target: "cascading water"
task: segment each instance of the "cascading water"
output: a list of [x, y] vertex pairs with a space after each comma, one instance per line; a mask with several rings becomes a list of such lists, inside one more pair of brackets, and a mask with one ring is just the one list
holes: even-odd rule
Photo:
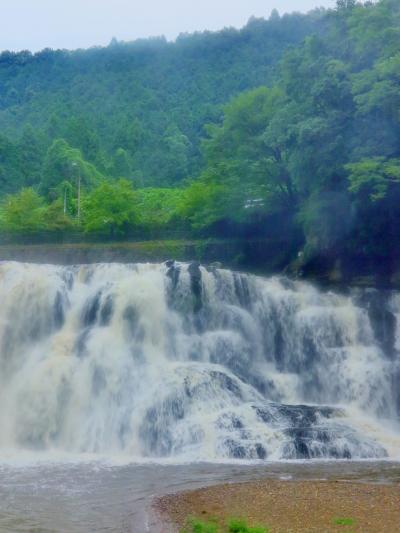
[[217, 269], [206, 269], [195, 264], [129, 265], [109, 264], [69, 267], [1, 262], [0, 268], [0, 449], [39, 450], [81, 453], [124, 454], [133, 459], [156, 458], [209, 461], [226, 459], [377, 458], [400, 455], [400, 434], [398, 422], [400, 408], [400, 294], [358, 289], [345, 295], [323, 292], [304, 282], [294, 282], [284, 278], [263, 278]]

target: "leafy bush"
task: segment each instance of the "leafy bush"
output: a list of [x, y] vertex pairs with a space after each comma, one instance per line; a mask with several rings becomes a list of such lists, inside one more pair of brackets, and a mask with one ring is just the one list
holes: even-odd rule
[[203, 522], [195, 520], [191, 520], [193, 521], [190, 521], [190, 525], [187, 529], [183, 529], [181, 533], [219, 533], [219, 529], [216, 523], [212, 522]]
[[351, 518], [336, 518], [335, 517], [334, 522], [336, 525], [345, 526], [351, 526], [355, 524], [355, 520]]
[[232, 519], [229, 523], [227, 528], [221, 529], [214, 521], [208, 522], [203, 522], [195, 520], [190, 521], [190, 525], [188, 529], [184, 529], [181, 533], [224, 533], [222, 532], [231, 533], [268, 533], [270, 529], [263, 527], [258, 526], [252, 527], [248, 526], [245, 521], [238, 519]]

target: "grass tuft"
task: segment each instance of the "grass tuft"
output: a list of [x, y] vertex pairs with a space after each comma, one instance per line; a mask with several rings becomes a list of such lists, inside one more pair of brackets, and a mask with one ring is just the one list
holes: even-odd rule
[[269, 533], [269, 529], [264, 527], [254, 526], [256, 527], [251, 527], [247, 526], [246, 522], [242, 520], [234, 519], [229, 522], [228, 528], [223, 530], [219, 528], [215, 522], [203, 522], [196, 520], [189, 520], [189, 527], [181, 531], [181, 533], [222, 533], [225, 531], [228, 533]]
[[355, 524], [355, 520], [351, 518], [336, 518], [333, 520], [336, 525], [345, 526], [351, 526]]
[[229, 533], [268, 533], [268, 528], [258, 526], [252, 527], [247, 526], [247, 524], [242, 520], [233, 519], [229, 523], [228, 529]]
[[182, 530], [181, 533], [219, 533], [219, 530], [217, 524], [213, 522], [203, 522], [196, 520], [189, 520], [189, 527]]

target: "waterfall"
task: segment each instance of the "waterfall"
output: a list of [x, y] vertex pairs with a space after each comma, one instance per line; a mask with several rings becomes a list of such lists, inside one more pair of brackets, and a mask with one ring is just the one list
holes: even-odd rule
[[0, 262], [0, 449], [125, 455], [135, 460], [169, 458], [173, 460], [206, 461], [229, 459], [379, 458], [400, 456], [400, 295], [395, 292], [356, 288], [339, 293], [319, 290], [310, 284], [279, 277], [265, 278], [191, 264], [100, 264], [69, 267]]

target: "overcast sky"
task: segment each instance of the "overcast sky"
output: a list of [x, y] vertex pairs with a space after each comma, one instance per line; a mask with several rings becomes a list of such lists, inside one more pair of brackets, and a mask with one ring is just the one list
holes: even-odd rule
[[72, 49], [97, 45], [107, 45], [113, 36], [120, 40], [132, 40], [143, 37], [164, 35], [169, 39], [174, 39], [179, 33], [205, 29], [216, 30], [227, 26], [242, 27], [251, 16], [268, 17], [275, 6], [280, 13], [296, 11], [307, 11], [317, 6], [332, 7], [336, 4], [335, 0], [0, 0], [0, 50], [8, 49], [13, 50], [29, 49], [35, 51], [48, 47]]

